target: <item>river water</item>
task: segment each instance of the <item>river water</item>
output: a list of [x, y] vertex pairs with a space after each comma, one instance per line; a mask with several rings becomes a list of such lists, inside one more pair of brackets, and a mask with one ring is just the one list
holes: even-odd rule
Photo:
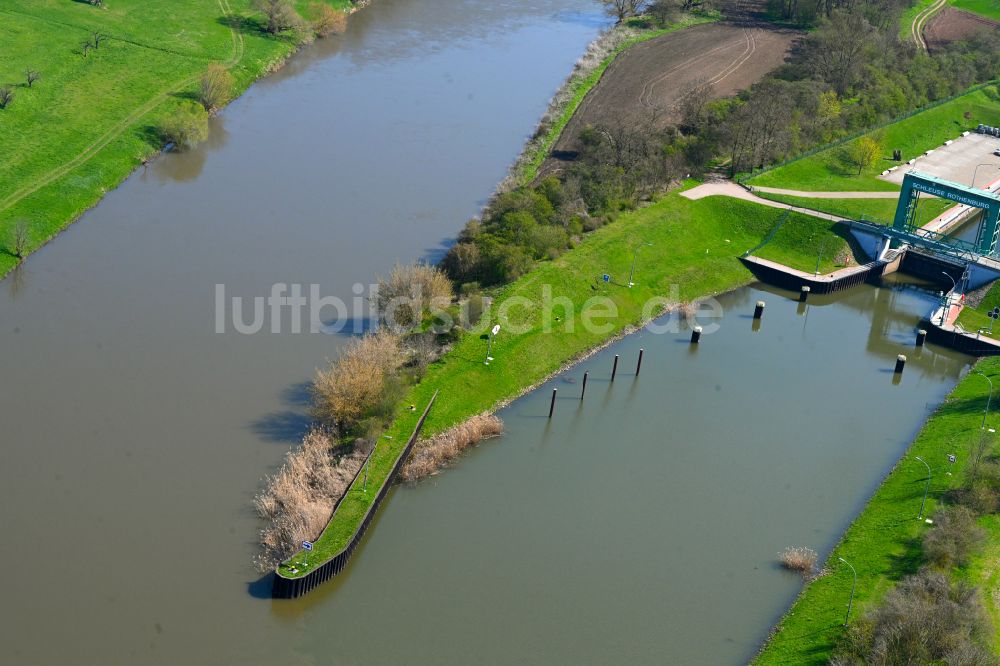
[[[305, 385], [316, 366], [335, 354], [344, 336], [215, 333], [215, 284], [233, 295], [266, 296], [274, 282], [322, 284], [324, 293], [350, 299], [353, 285], [388, 271], [394, 261], [436, 256], [503, 175], [560, 81], [604, 21], [593, 4], [579, 0], [381, 0], [354, 18], [347, 36], [311, 48], [235, 102], [214, 125], [210, 144], [184, 156], [168, 156], [133, 177], [0, 287], [0, 343], [6, 351], [0, 393], [3, 442], [0, 474], [5, 580], [0, 629], [6, 663], [217, 664], [590, 662], [737, 663], [746, 659], [801, 585], [774, 565], [775, 552], [791, 544], [827, 551], [968, 361], [931, 346], [913, 355], [898, 386], [887, 371], [935, 297], [914, 287], [861, 288], [802, 307], [781, 295], [748, 288], [721, 299], [727, 315], [694, 353], [683, 334], [636, 335], [554, 381], [562, 396], [552, 423], [545, 419], [549, 386], [503, 410], [508, 434], [479, 447], [446, 473], [417, 486], [397, 488], [346, 574], [303, 600], [272, 602], [250, 566], [256, 523], [250, 497], [305, 428]], [[647, 349], [642, 376], [606, 382], [611, 353], [632, 360], [639, 345]], [[762, 328], [755, 333], [746, 315], [760, 296], [769, 301]], [[571, 398], [583, 369], [592, 369], [585, 405]]]
[[[351, 19], [347, 35], [313, 44], [278, 73], [256, 84], [213, 123], [210, 143], [184, 156], [168, 155], [133, 177], [26, 264], [22, 273], [0, 283], [0, 346], [4, 351], [0, 399], [3, 447], [0, 466], [1, 566], [8, 573], [0, 613], [1, 662], [23, 664], [292, 663], [303, 619], [292, 621], [248, 592], [257, 523], [249, 505], [263, 475], [274, 471], [305, 425], [303, 387], [319, 364], [336, 353], [343, 335], [215, 335], [215, 284], [225, 284], [230, 295], [265, 296], [275, 282], [321, 284], [323, 294], [352, 298], [352, 285], [389, 272], [394, 262], [436, 256], [500, 181], [563, 79], [607, 20], [592, 0], [378, 0]], [[333, 642], [303, 656], [329, 657]], [[319, 625], [339, 623], [332, 606]]]

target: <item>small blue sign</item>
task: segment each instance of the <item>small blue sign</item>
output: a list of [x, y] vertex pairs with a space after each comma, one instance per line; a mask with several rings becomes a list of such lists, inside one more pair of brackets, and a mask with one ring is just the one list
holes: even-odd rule
[[313, 543], [308, 541], [303, 541], [302, 544], [303, 549], [307, 551], [311, 551], [313, 548]]
[[605, 283], [609, 283], [611, 278], [612, 277], [608, 274], [604, 274], [602, 277], [602, 278]]

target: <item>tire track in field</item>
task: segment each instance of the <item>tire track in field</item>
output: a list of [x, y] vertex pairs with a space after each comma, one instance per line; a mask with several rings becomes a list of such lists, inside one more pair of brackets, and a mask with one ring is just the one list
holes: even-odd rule
[[653, 108], [652, 99], [652, 94], [655, 87], [678, 70], [690, 67], [696, 63], [707, 58], [721, 50], [733, 47], [731, 43], [725, 43], [706, 51], [705, 51], [693, 57], [684, 60], [655, 77], [644, 84], [640, 92], [638, 100], [641, 105]]
[[933, 4], [926, 8], [916, 16], [911, 26], [911, 35], [918, 48], [926, 52], [928, 50], [926, 41], [923, 36], [923, 31], [930, 18], [940, 10], [943, 6], [947, 4], [947, 0], [937, 0]]
[[757, 49], [757, 40], [756, 35], [757, 31], [753, 29], [747, 29], [747, 46], [743, 56], [732, 63], [715, 77], [708, 81], [708, 85], [714, 85], [724, 80], [737, 71], [754, 55]]
[[[5, 211], [26, 197], [67, 174], [77, 167], [85, 163], [128, 129], [144, 116], [166, 100], [173, 93], [190, 85], [200, 77], [201, 73], [190, 76], [163, 90], [113, 126], [71, 160], [54, 169], [32, 183], [14, 191], [0, 202], [0, 212]], [[233, 43], [233, 52], [229, 59], [223, 63], [228, 68], [234, 66], [243, 58], [245, 51], [245, 44], [242, 34], [231, 23], [229, 27]], [[225, 17], [230, 18], [234, 16], [228, 0], [216, 0]]]

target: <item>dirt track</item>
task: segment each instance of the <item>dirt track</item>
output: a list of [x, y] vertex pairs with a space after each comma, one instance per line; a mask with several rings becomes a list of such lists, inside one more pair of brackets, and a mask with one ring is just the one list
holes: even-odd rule
[[952, 42], [965, 39], [980, 31], [1000, 29], [1000, 24], [987, 18], [953, 8], [948, 6], [934, 17], [924, 31], [924, 38], [930, 51], [940, 49]]
[[701, 85], [712, 84], [712, 97], [727, 96], [747, 87], [783, 63], [791, 44], [801, 33], [760, 22], [728, 22], [706, 24], [682, 30], [636, 45], [618, 56], [583, 102], [565, 129], [540, 173], [550, 173], [558, 168], [562, 160], [572, 158], [575, 154], [578, 134], [589, 125], [615, 126], [654, 123], [661, 126], [678, 121], [679, 103], [688, 92]]

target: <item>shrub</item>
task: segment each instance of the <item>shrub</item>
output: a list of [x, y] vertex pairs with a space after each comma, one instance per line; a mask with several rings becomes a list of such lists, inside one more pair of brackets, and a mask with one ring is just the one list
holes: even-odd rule
[[321, 2], [310, 3], [309, 9], [312, 27], [316, 35], [320, 37], [326, 37], [333, 34], [341, 34], [346, 30], [347, 20], [346, 13], [335, 10], [330, 6]]
[[402, 478], [406, 481], [415, 481], [434, 473], [455, 459], [468, 448], [485, 439], [498, 436], [503, 433], [503, 422], [495, 415], [481, 414], [472, 417], [464, 422], [429, 439], [419, 442], [401, 471]]
[[297, 13], [291, 0], [254, 0], [253, 7], [264, 14], [266, 22], [264, 28], [267, 33], [274, 35], [284, 32], [301, 28], [303, 24], [302, 18]]
[[192, 148], [206, 139], [208, 135], [208, 117], [203, 108], [192, 105], [187, 105], [178, 109], [165, 119], [161, 126], [161, 132], [165, 141], [172, 144], [179, 150], [184, 150]]
[[973, 465], [972, 479], [962, 488], [954, 493], [956, 501], [980, 514], [996, 513], [1000, 508], [1000, 462], [991, 457]]
[[383, 407], [385, 398], [391, 386], [388, 381], [401, 364], [401, 346], [399, 336], [384, 328], [349, 342], [342, 354], [325, 369], [318, 371], [313, 386], [314, 412], [317, 418], [346, 432], [357, 426], [360, 421], [373, 415]]
[[970, 509], [963, 506], [939, 508], [934, 515], [934, 527], [925, 533], [923, 540], [923, 548], [926, 559], [932, 564], [940, 568], [949, 568], [966, 564], [971, 553], [985, 538], [985, 532], [976, 524], [975, 515]]
[[452, 284], [441, 270], [425, 264], [416, 263], [409, 265], [396, 264], [388, 278], [378, 278], [377, 291], [373, 299], [377, 308], [380, 320], [396, 328], [408, 328], [418, 324], [424, 311], [431, 307], [442, 309], [450, 303], [453, 297]]
[[945, 574], [924, 571], [906, 578], [895, 588], [887, 593], [881, 604], [851, 626], [830, 663], [841, 666], [858, 664], [879, 665], [945, 663], [971, 666], [997, 663], [996, 659], [981, 644], [988, 625], [979, 597], [979, 591], [963, 584], [953, 587]]
[[451, 247], [443, 259], [441, 265], [442, 269], [453, 279], [458, 283], [478, 280], [480, 273], [481, 252], [474, 242], [459, 242]]
[[812, 549], [805, 547], [786, 547], [778, 556], [781, 563], [785, 568], [807, 574], [811, 573], [817, 561], [818, 557], [817, 553]]
[[221, 64], [215, 63], [209, 65], [200, 82], [199, 100], [207, 112], [220, 107], [229, 100], [234, 84], [233, 78], [229, 71]]
[[437, 344], [434, 333], [426, 332], [408, 336], [405, 340], [405, 345], [409, 358], [408, 366], [412, 368], [414, 375], [418, 378], [423, 376], [428, 365], [439, 359], [444, 349]]
[[0, 109], [5, 109], [13, 101], [15, 94], [13, 88], [8, 85], [2, 85], [0, 88]]

